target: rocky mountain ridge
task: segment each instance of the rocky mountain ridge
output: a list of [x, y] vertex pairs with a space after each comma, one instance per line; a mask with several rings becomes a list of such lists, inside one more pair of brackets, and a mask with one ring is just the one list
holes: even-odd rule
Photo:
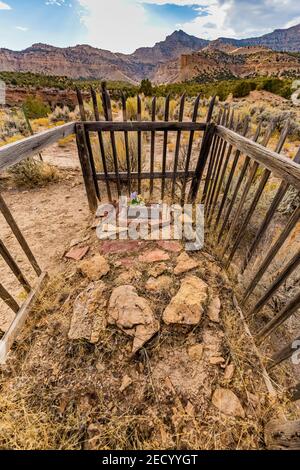
[[[255, 65], [254, 53], [258, 54], [263, 53], [263, 48], [268, 48], [274, 51], [286, 51], [291, 52], [300, 51], [300, 24], [291, 28], [283, 30], [278, 30], [258, 38], [240, 39], [220, 38], [214, 41], [210, 41], [186, 34], [183, 30], [176, 31], [163, 41], [157, 43], [152, 47], [143, 47], [136, 50], [133, 54], [127, 55], [97, 48], [87, 45], [79, 45], [72, 47], [60, 48], [45, 44], [39, 43], [21, 51], [12, 51], [8, 49], [0, 49], [0, 71], [24, 72], [28, 71], [50, 75], [65, 76], [72, 78], [83, 78], [108, 79], [135, 83], [146, 77], [156, 81], [165, 81], [165, 72], [171, 73], [170, 81], [185, 76], [194, 76], [196, 71], [187, 71], [185, 63], [192, 64], [196, 63], [208, 62], [212, 70], [228, 68], [228, 64], [233, 62], [226, 73], [237, 75], [251, 74], [261, 67], [255, 66], [253, 71], [249, 70], [247, 64], [244, 70], [235, 72], [237, 62], [242, 60], [236, 56], [243, 56], [245, 61], [246, 55], [251, 55]], [[280, 73], [282, 65], [284, 72], [288, 68], [292, 69], [298, 66], [298, 59], [287, 53], [280, 58], [289, 63], [288, 67], [283, 66], [281, 59], [275, 68]], [[207, 57], [201, 56], [202, 52], [207, 55], [210, 51], [216, 57]], [[270, 58], [276, 59], [280, 56], [268, 53]], [[220, 55], [220, 51], [230, 55], [230, 59], [225, 55]], [[232, 54], [235, 49], [240, 51], [236, 54]], [[219, 65], [214, 63], [218, 60], [222, 61]]]

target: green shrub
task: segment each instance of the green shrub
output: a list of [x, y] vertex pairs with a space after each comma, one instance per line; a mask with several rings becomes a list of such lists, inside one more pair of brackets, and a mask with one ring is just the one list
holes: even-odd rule
[[243, 97], [248, 96], [250, 92], [256, 89], [256, 83], [248, 81], [241, 81], [234, 87], [233, 92], [233, 97], [235, 98], [239, 98]]
[[24, 109], [28, 118], [31, 119], [35, 119], [45, 117], [47, 117], [51, 110], [49, 105], [43, 102], [41, 98], [32, 96], [29, 96], [24, 103]]

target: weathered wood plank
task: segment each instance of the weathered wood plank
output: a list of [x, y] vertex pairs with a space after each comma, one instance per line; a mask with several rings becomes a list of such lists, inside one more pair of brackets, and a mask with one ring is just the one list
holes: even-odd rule
[[[106, 88], [106, 83], [102, 81], [101, 85], [102, 89], [102, 102], [104, 111], [105, 119], [111, 123], [113, 122], [113, 117], [110, 96]], [[117, 151], [115, 137], [114, 131], [113, 127], [110, 131], [110, 138], [113, 157], [114, 167], [116, 175], [117, 192], [120, 197], [121, 191], [120, 183], [118, 175], [119, 173], [119, 169]], [[100, 127], [101, 130], [102, 121], [101, 123], [97, 123]], [[89, 129], [85, 127], [86, 131]]]
[[[103, 137], [101, 130], [97, 132], [99, 144], [101, 157], [102, 164], [104, 173], [107, 174], [107, 167], [105, 153], [105, 149]], [[95, 91], [91, 86], [91, 93], [94, 111], [94, 113], [96, 121], [100, 121], [100, 115], [97, 100], [97, 96]], [[109, 184], [110, 183], [106, 180], [105, 179], [108, 198], [111, 202], [111, 193]]]
[[[130, 160], [129, 147], [128, 132], [124, 130], [124, 137], [125, 147], [126, 159], [127, 173], [128, 191], [129, 196], [131, 193], [131, 169]], [[124, 92], [122, 92], [121, 98], [122, 102], [122, 106], [123, 120], [125, 123], [127, 120], [127, 115], [126, 98]]]
[[210, 123], [212, 118], [214, 108], [217, 95], [214, 95], [211, 100], [209, 106], [206, 121], [206, 123]]
[[41, 270], [34, 256], [23, 235], [4, 200], [0, 193], [0, 210], [5, 218], [12, 231], [20, 245], [27, 257], [30, 263], [38, 276], [41, 274]]
[[14, 143], [8, 144], [0, 148], [0, 171], [5, 170], [11, 166], [27, 158], [35, 155], [45, 148], [53, 144], [59, 140], [75, 133], [75, 121], [34, 135]]
[[[229, 192], [234, 175], [239, 159], [241, 152], [238, 150], [236, 150], [226, 183], [220, 206], [218, 211], [214, 227], [217, 228], [219, 224], [223, 210], [227, 201], [228, 194]], [[242, 131], [242, 135], [246, 135], [248, 131], [249, 127], [249, 120], [247, 117], [244, 122], [243, 130]], [[259, 134], [260, 128], [258, 126], [256, 133], [258, 136]], [[237, 121], [236, 127], [236, 131], [238, 129], [239, 121]], [[229, 149], [232, 149], [233, 147], [234, 146], [230, 145]], [[221, 235], [219, 233], [219, 239]]]
[[173, 132], [171, 131], [177, 132], [178, 130], [185, 131], [205, 131], [207, 125], [206, 123], [192, 122], [184, 122], [170, 121], [166, 122], [162, 121], [129, 121], [125, 122], [111, 121], [103, 121], [99, 122], [95, 121], [84, 122], [85, 128], [90, 132], [97, 132], [98, 130], [107, 131], [112, 131], [119, 132], [126, 131], [130, 132], [143, 131], [158, 131], [165, 132], [163, 131]]
[[[88, 201], [89, 207], [91, 212], [95, 212], [98, 206], [98, 202], [91, 165], [88, 150], [86, 139], [86, 134], [82, 123], [78, 123], [76, 126], [76, 136], [78, 152], [80, 162]], [[97, 179], [97, 173], [96, 176]]]
[[[251, 161], [250, 157], [247, 154], [244, 159], [244, 162], [241, 170], [239, 174], [238, 179], [235, 186], [232, 197], [227, 209], [222, 226], [219, 233], [218, 240], [219, 241], [220, 241], [227, 227], [228, 221], [229, 223], [230, 216], [235, 204], [238, 194], [244, 178], [246, 174]], [[258, 139], [259, 136], [260, 126], [258, 126], [256, 133], [254, 137], [254, 141]], [[240, 152], [239, 149], [238, 152]], [[240, 155], [239, 153], [238, 156]]]
[[[215, 176], [218, 165], [220, 154], [225, 143], [226, 142], [222, 139], [215, 133], [215, 137], [216, 141], [215, 145], [213, 146], [212, 157], [212, 165], [211, 174], [208, 183], [209, 183], [205, 203], [205, 215], [208, 209], [211, 197], [211, 192], [215, 182]], [[217, 124], [225, 125], [227, 113], [227, 107], [223, 106], [221, 109], [217, 120]]]
[[7, 249], [1, 239], [0, 241], [0, 254], [13, 273], [25, 290], [26, 292], [30, 292], [31, 288], [30, 284], [29, 283], [23, 274], [21, 270]]
[[[90, 161], [90, 165], [92, 170], [93, 179], [97, 196], [100, 200], [100, 192], [96, 177], [96, 171], [92, 147], [89, 134], [85, 129], [85, 136], [88, 153]], [[80, 115], [81, 117], [81, 121], [86, 121], [86, 115], [84, 105], [84, 103], [81, 91], [77, 88], [76, 87], [77, 98], [79, 105]]]
[[250, 315], [253, 315], [259, 312], [261, 309], [278, 289], [292, 273], [296, 269], [300, 263], [300, 250], [292, 258], [282, 271], [278, 275], [274, 281], [261, 298], [260, 298], [251, 311]]
[[[162, 167], [162, 174], [161, 193], [161, 197], [162, 201], [164, 199], [165, 191], [165, 178], [166, 168], [167, 152], [168, 136], [168, 132], [167, 128], [164, 132], [163, 142], [163, 146]], [[170, 95], [167, 95], [165, 102], [164, 122], [168, 122], [169, 120], [170, 100]]]
[[[216, 187], [216, 193], [212, 201], [212, 206], [210, 216], [208, 220], [209, 224], [213, 218], [214, 213], [216, 208], [219, 197], [224, 180], [227, 168], [229, 163], [233, 148], [230, 144], [227, 150], [225, 160], [224, 160], [224, 154], [223, 156], [221, 164], [222, 170], [220, 167], [220, 176], [218, 184]], [[230, 117], [228, 125], [230, 129], [233, 127], [234, 119], [234, 110], [233, 110]], [[226, 149], [225, 147], [224, 152], [225, 154]]]
[[237, 134], [232, 131], [221, 126], [217, 126], [216, 133], [221, 137], [222, 137], [241, 151], [271, 171], [276, 176], [288, 182], [296, 188], [300, 190], [300, 165], [283, 156], [264, 147], [263, 146]]
[[287, 224], [281, 234], [276, 241], [272, 246], [260, 266], [260, 267], [249, 284], [244, 294], [243, 301], [243, 305], [247, 301], [253, 291], [275, 257], [289, 235], [298, 222], [300, 218], [300, 205], [293, 213], [290, 218]]
[[[134, 179], [147, 179], [152, 180], [157, 179], [161, 179], [164, 174], [160, 171], [155, 172], [141, 172], [140, 174], [137, 172], [131, 172], [131, 177]], [[119, 180], [123, 182], [127, 181], [127, 177], [128, 177], [126, 172], [119, 172]], [[165, 179], [173, 179], [174, 171], [165, 171]], [[114, 172], [109, 172], [107, 176], [110, 181], [116, 181], [116, 176]], [[186, 171], [176, 171], [176, 178], [183, 179]], [[100, 181], [104, 181], [106, 176], [102, 173], [97, 173], [97, 179]], [[187, 176], [190, 178], [194, 177], [196, 171], [189, 171]]]
[[[195, 132], [191, 130], [190, 134], [187, 152], [186, 156], [185, 169], [186, 174], [187, 174], [189, 170], [192, 152], [194, 139]], [[199, 106], [200, 100], [200, 95], [198, 95], [195, 101], [192, 119], [192, 123], [196, 123], [198, 115]], [[183, 181], [181, 193], [181, 204], [182, 206], [185, 202], [186, 192], [187, 181], [187, 177], [185, 177]]]
[[[151, 133], [150, 155], [150, 174], [153, 175], [154, 169], [155, 149], [155, 131], [152, 130]], [[152, 101], [152, 105], [151, 116], [152, 122], [155, 122], [156, 114], [156, 97], [153, 97]], [[152, 196], [153, 192], [153, 178], [150, 178], [150, 197]]]
[[265, 441], [266, 445], [269, 450], [300, 450], [300, 420], [296, 421], [289, 421], [271, 420], [265, 427], [265, 433], [264, 431]]
[[0, 282], [0, 297], [16, 314], [19, 310], [19, 306], [15, 300], [4, 287]]
[[[269, 363], [267, 369], [270, 370], [277, 365], [288, 359], [297, 351], [299, 347], [298, 345], [300, 341], [300, 336], [298, 337], [272, 356], [269, 360]], [[295, 348], [295, 344], [297, 344], [297, 348]]]
[[[138, 167], [138, 173], [139, 175], [142, 171], [142, 135], [141, 131], [137, 131], [137, 147]], [[141, 122], [142, 118], [141, 113], [142, 112], [141, 103], [141, 99], [139, 95], [137, 95], [137, 121]], [[140, 195], [141, 191], [141, 180], [142, 179], [138, 178], [138, 192]]]
[[279, 313], [257, 333], [256, 338], [257, 343], [260, 344], [264, 341], [264, 339], [272, 333], [294, 313], [300, 308], [300, 293], [299, 293], [288, 303], [287, 303]]
[[195, 202], [199, 189], [203, 175], [206, 164], [208, 159], [209, 153], [213, 138], [215, 130], [215, 125], [212, 123], [207, 125], [208, 126], [206, 131], [204, 135], [196, 168], [194, 174], [188, 198], [188, 202]]
[[36, 287], [31, 291], [28, 297], [17, 313], [11, 325], [8, 330], [0, 341], [0, 364], [4, 364], [7, 358], [7, 355], [17, 336], [20, 330], [23, 326], [27, 318], [30, 311], [38, 297], [42, 289], [45, 285], [48, 278], [47, 273], [42, 273], [38, 280]]
[[[178, 166], [180, 147], [181, 136], [182, 132], [180, 130], [177, 132], [176, 143], [175, 151], [174, 164], [174, 175], [172, 183], [172, 192], [171, 194], [172, 200], [174, 199], [176, 186], [176, 174]], [[183, 121], [184, 113], [185, 99], [186, 95], [184, 94], [183, 94], [180, 100], [179, 114], [178, 121], [181, 122]]]
[[[296, 401], [300, 400], [300, 383], [297, 384], [293, 386], [288, 389], [288, 396], [291, 401]], [[300, 445], [299, 448], [300, 450]], [[300, 435], [300, 432], [299, 433]], [[298, 436], [299, 438], [299, 435]], [[300, 438], [299, 439], [300, 441]]]
[[[242, 265], [241, 272], [243, 273], [247, 267], [254, 254], [268, 227], [271, 222], [272, 218], [288, 190], [289, 184], [284, 181], [283, 180], [264, 218], [259, 229], [258, 230], [253, 240], [249, 249], [248, 249]], [[299, 149], [294, 159], [295, 163], [300, 163], [300, 149]]]
[[[263, 193], [265, 187], [272, 173], [269, 170], [265, 169], [261, 177], [260, 182], [246, 215], [237, 233], [234, 238], [234, 243], [227, 262], [227, 267], [230, 264], [235, 254], [244, 235], [246, 229], [250, 221], [260, 199]], [[277, 154], [280, 153], [282, 149], [289, 132], [289, 121], [283, 129], [275, 150]], [[256, 162], [252, 165], [256, 164], [258, 169], [258, 165]]]

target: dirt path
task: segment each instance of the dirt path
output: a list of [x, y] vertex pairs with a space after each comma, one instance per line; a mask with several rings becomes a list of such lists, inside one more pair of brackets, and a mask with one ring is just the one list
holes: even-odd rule
[[[4, 198], [42, 269], [54, 273], [64, 267], [63, 255], [72, 240], [84, 237], [90, 215], [84, 189], [79, 171], [71, 171], [66, 180], [44, 187], [28, 191], [11, 190], [2, 193]], [[34, 282], [35, 276], [16, 240], [1, 213], [0, 218], [0, 228], [1, 238], [10, 251], [15, 257], [17, 262], [30, 281]], [[22, 290], [14, 277], [1, 257], [0, 264], [0, 276], [5, 287], [14, 295], [22, 299]], [[1, 301], [0, 330], [5, 330], [12, 318], [12, 314], [8, 311], [5, 305]]]

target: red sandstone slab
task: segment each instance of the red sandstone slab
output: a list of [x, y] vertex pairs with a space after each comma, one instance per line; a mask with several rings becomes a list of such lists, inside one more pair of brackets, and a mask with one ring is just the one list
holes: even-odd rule
[[73, 247], [70, 251], [65, 254], [65, 257], [69, 259], [72, 259], [76, 261], [79, 261], [85, 257], [89, 250], [89, 247], [80, 247], [82, 248], [77, 247]]
[[169, 255], [165, 252], [159, 249], [155, 249], [157, 250], [151, 250], [142, 255], [139, 256], [139, 261], [141, 262], [150, 263], [154, 262], [163, 261], [169, 260]]
[[175, 241], [162, 240], [157, 242], [157, 245], [164, 250], [169, 251], [174, 253], [178, 253], [182, 251], [183, 247], [182, 246], [179, 242]]
[[137, 240], [109, 240], [103, 242], [100, 247], [100, 252], [103, 254], [113, 254], [131, 252], [135, 252], [139, 250], [142, 242]]

